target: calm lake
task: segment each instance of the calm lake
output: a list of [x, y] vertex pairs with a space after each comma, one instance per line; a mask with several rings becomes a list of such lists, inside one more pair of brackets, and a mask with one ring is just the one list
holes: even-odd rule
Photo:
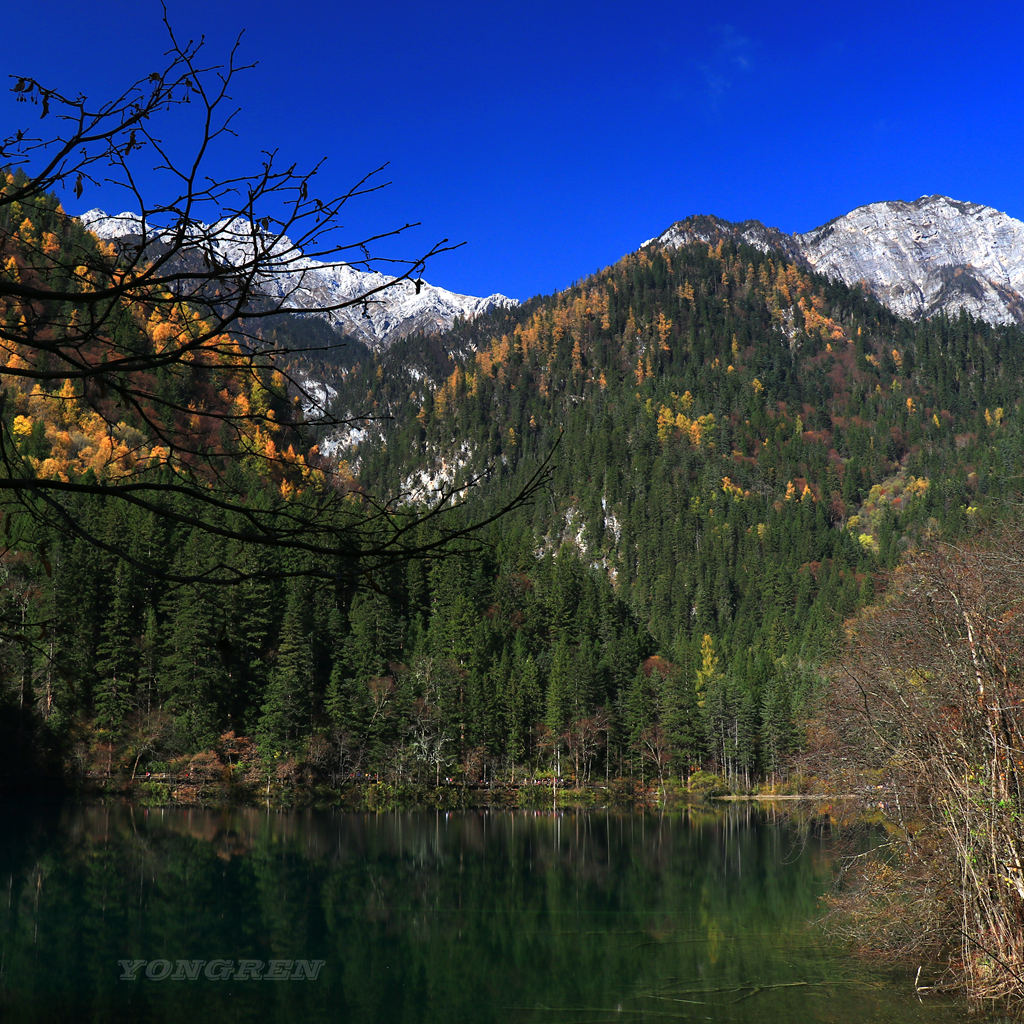
[[961, 1021], [966, 1013], [955, 1003], [916, 1000], [906, 972], [887, 973], [849, 956], [813, 923], [836, 870], [837, 835], [743, 806], [720, 813], [409, 813], [377, 815], [118, 808], [5, 809], [0, 847], [0, 1019], [6, 1021], [306, 1021], [588, 1024], [647, 1021], [842, 1022]]

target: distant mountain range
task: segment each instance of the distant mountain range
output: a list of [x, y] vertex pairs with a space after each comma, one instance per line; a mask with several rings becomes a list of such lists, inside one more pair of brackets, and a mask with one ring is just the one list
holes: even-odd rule
[[[719, 238], [735, 238], [852, 286], [863, 286], [898, 315], [917, 320], [941, 312], [955, 316], [961, 309], [992, 324], [1024, 323], [1024, 223], [988, 207], [936, 195], [910, 201], [885, 201], [862, 206], [804, 234], [787, 234], [754, 220], [736, 223], [705, 215], [686, 218], [644, 244], [672, 248], [694, 242], [712, 242]], [[514, 307], [517, 301], [498, 293], [485, 297], [465, 296], [424, 282], [399, 281], [367, 303], [316, 315], [343, 335], [377, 351], [411, 334], [447, 332], [457, 319], [470, 319], [497, 307]], [[272, 300], [288, 292], [291, 304], [322, 309], [371, 290], [388, 280], [383, 274], [364, 272], [344, 263], [330, 264], [302, 257], [287, 274], [267, 281], [267, 294]], [[83, 224], [104, 240], [138, 239], [142, 227], [137, 216], [128, 212], [112, 216], [92, 209], [80, 217]], [[219, 253], [227, 265], [239, 259], [246, 241], [241, 238], [238, 247], [222, 242]]]
[[936, 195], [922, 197], [914, 201], [884, 201], [863, 206], [806, 233], [789, 235], [755, 221], [732, 223], [714, 217], [700, 216], [682, 220], [648, 243], [668, 247], [725, 237], [739, 238], [764, 251], [776, 251], [788, 259], [852, 286], [862, 285], [899, 316], [918, 319], [942, 312], [955, 316], [961, 309], [992, 324], [1024, 323], [1024, 223], [991, 208]]
[[[498, 294], [482, 297], [462, 295], [427, 283], [402, 280], [378, 293], [367, 303], [315, 314], [343, 334], [373, 349], [383, 348], [408, 334], [446, 331], [459, 318], [470, 319], [495, 307], [517, 305], [516, 300]], [[375, 290], [392, 278], [377, 272], [366, 272], [344, 263], [326, 263], [303, 257], [288, 257], [288, 273], [276, 275], [264, 281], [267, 297], [273, 300], [288, 294], [288, 305], [321, 310]], [[142, 225], [138, 215], [127, 212], [111, 216], [98, 208], [80, 215], [82, 224], [102, 239], [122, 242], [141, 238]], [[240, 234], [234, 244], [229, 231], [219, 234], [218, 256], [229, 266], [243, 259], [250, 243], [247, 235]]]

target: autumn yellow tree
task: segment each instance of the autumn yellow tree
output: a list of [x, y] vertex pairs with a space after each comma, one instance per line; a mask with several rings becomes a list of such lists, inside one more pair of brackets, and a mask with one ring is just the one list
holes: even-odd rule
[[[410, 558], [422, 549], [416, 522], [426, 514], [445, 536], [466, 536], [477, 524], [449, 525], [445, 516], [465, 491], [443, 490], [428, 511], [404, 515], [394, 499], [353, 492], [351, 477], [336, 464], [311, 455], [316, 473], [295, 473], [287, 452], [310, 446], [310, 427], [343, 426], [288, 368], [301, 351], [266, 343], [261, 323], [298, 309], [294, 271], [300, 258], [375, 267], [371, 247], [413, 225], [385, 228], [370, 237], [338, 242], [342, 210], [352, 201], [383, 186], [377, 169], [334, 196], [319, 194], [320, 165], [302, 171], [270, 154], [225, 180], [209, 173], [210, 154], [231, 140], [237, 111], [230, 94], [247, 68], [236, 44], [221, 61], [209, 59], [202, 40], [182, 42], [164, 10], [168, 44], [162, 67], [100, 103], [50, 87], [29, 75], [13, 76], [15, 97], [34, 115], [34, 125], [0, 138], [0, 496], [6, 523], [26, 514], [93, 540], [87, 521], [71, 512], [69, 500], [80, 493], [113, 497], [165, 516], [173, 496], [186, 498], [201, 510], [195, 526], [221, 537], [351, 560]], [[65, 214], [54, 194], [82, 192], [100, 183], [121, 187], [135, 201], [137, 240], [115, 246], [97, 241]], [[268, 475], [289, 499], [260, 513], [231, 479], [231, 465], [253, 458], [258, 435]], [[303, 312], [326, 312], [371, 301], [384, 289], [421, 274], [427, 258], [452, 247], [444, 240], [402, 261], [388, 258], [388, 277], [378, 277], [359, 295]], [[192, 143], [172, 152], [164, 143], [166, 120], [193, 125]], [[143, 193], [140, 183], [154, 166], [175, 187], [165, 194]], [[29, 448], [38, 421], [54, 434], [48, 460]], [[123, 424], [145, 434], [147, 445], [129, 443]], [[233, 253], [230, 269], [216, 255], [227, 245]], [[11, 408], [31, 393], [38, 408]], [[77, 452], [87, 472], [73, 472]]]

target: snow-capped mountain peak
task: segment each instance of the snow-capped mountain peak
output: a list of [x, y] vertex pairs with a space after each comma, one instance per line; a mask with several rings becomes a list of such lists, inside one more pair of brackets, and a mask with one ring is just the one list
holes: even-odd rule
[[1024, 223], [992, 208], [932, 194], [912, 201], [885, 201], [865, 205], [808, 232], [790, 235], [752, 220], [737, 225], [711, 217], [692, 217], [671, 226], [654, 243], [668, 247], [723, 237], [733, 237], [765, 251], [772, 251], [849, 285], [863, 284], [896, 314], [916, 319], [941, 312], [955, 315], [962, 309], [991, 323], [1024, 323]]
[[[144, 234], [142, 218], [137, 214], [125, 211], [119, 214], [109, 215], [102, 210], [95, 208], [80, 215], [78, 219], [84, 227], [100, 238], [106, 240], [140, 237]], [[151, 225], [146, 233], [153, 235], [153, 230]]]
[[[213, 248], [206, 255], [228, 266], [240, 266], [251, 260], [257, 248], [266, 244], [266, 250], [259, 255], [274, 268], [259, 281], [263, 292], [292, 312], [308, 311], [372, 348], [381, 348], [411, 333], [447, 330], [458, 319], [472, 318], [495, 307], [518, 305], [517, 301], [497, 293], [484, 297], [461, 295], [420, 280], [401, 280], [373, 271], [361, 270], [346, 262], [323, 262], [306, 256], [284, 236], [269, 237], [254, 234], [247, 223], [239, 223], [237, 231], [229, 221], [196, 232], [202, 248]], [[118, 241], [141, 238], [144, 233], [141, 217], [128, 211], [113, 216], [95, 208], [80, 216], [83, 225], [102, 239]], [[169, 230], [146, 225], [147, 240], [158, 241], [169, 236]], [[366, 295], [366, 300], [344, 305]]]
[[917, 318], [937, 312], [963, 309], [992, 323], [1024, 322], [1024, 223], [989, 207], [935, 195], [914, 200], [878, 202], [863, 206], [812, 231], [794, 237], [812, 268], [850, 284], [864, 280], [878, 297], [899, 315]]

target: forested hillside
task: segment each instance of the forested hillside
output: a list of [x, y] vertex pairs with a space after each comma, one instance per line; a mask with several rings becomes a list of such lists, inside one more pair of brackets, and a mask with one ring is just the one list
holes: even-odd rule
[[[551, 769], [576, 778], [687, 775], [704, 767], [743, 783], [782, 773], [800, 741], [806, 703], [846, 617], [877, 596], [881, 571], [914, 545], [960, 536], [990, 516], [1019, 485], [1021, 335], [968, 320], [899, 321], [864, 294], [810, 275], [774, 256], [725, 240], [667, 252], [651, 246], [560, 294], [456, 326], [446, 337], [412, 337], [336, 379], [342, 406], [388, 416], [350, 456], [358, 482], [316, 454], [284, 376], [235, 374], [232, 337], [147, 379], [129, 407], [48, 361], [41, 377], [16, 340], [6, 342], [5, 473], [89, 485], [62, 497], [14, 490], [4, 509], [3, 726], [7, 766], [21, 774], [137, 772], [200, 753], [335, 783], [362, 772], [414, 779], [520, 777]], [[369, 494], [428, 501], [437, 482], [477, 475], [461, 520], [482, 520], [511, 503], [548, 458], [550, 487], [475, 536], [470, 552], [433, 547], [452, 521], [419, 523], [409, 557], [361, 558], [372, 544], [325, 556], [298, 528], [359, 532], [362, 541], [392, 525]], [[15, 213], [5, 228], [4, 275], [32, 276], [34, 252], [97, 245], [53, 204]], [[101, 335], [114, 353], [152, 352], [196, 315], [180, 303], [114, 309]], [[122, 477], [170, 485], [165, 496], [138, 505], [102, 486]], [[258, 542], [261, 515], [295, 515], [296, 532], [277, 547]], [[76, 330], [74, 302], [35, 314], [52, 335]], [[12, 338], [23, 337], [34, 307], [9, 303], [1, 312]], [[345, 502], [311, 518], [329, 475]], [[203, 481], [224, 505], [211, 519]]]
[[[360, 450], [362, 479], [422, 491], [451, 473], [490, 473], [489, 500], [498, 501], [557, 444], [551, 493], [516, 522], [538, 552], [569, 551], [607, 578], [648, 634], [663, 663], [630, 690], [611, 695], [592, 685], [584, 645], [568, 636], [575, 692], [598, 694], [582, 701], [587, 714], [606, 708], [624, 722], [627, 706], [641, 707], [650, 759], [679, 766], [702, 764], [730, 774], [776, 772], [797, 739], [806, 696], [846, 617], [881, 591], [882, 573], [912, 547], [972, 531], [1019, 490], [1021, 334], [961, 317], [914, 324], [896, 318], [867, 295], [800, 270], [782, 258], [725, 240], [668, 251], [649, 246], [567, 291], [490, 322], [478, 319], [443, 339], [455, 354], [438, 390], [392, 391], [389, 428], [377, 448]], [[376, 365], [348, 386], [367, 402], [391, 379], [403, 382], [402, 361], [424, 366], [434, 342], [412, 339]], [[546, 723], [557, 732], [570, 730], [580, 708], [562, 703], [558, 673], [547, 676]]]
[[[116, 256], [49, 200], [3, 204], [3, 271], [13, 285], [3, 302], [4, 442], [2, 696], [0, 714], [5, 775], [26, 782], [41, 774], [136, 774], [203, 751], [288, 773], [304, 763], [322, 780], [336, 782], [360, 772], [437, 778], [443, 772], [492, 773], [533, 753], [555, 632], [549, 624], [587, 637], [614, 693], [651, 647], [605, 579], [570, 556], [537, 564], [528, 545], [493, 547], [484, 535], [467, 548], [445, 543], [467, 521], [412, 509], [409, 514], [360, 488], [342, 465], [319, 456], [291, 381], [230, 335], [208, 337], [194, 310], [165, 293], [96, 301], [119, 273]], [[94, 366], [132, 365], [145, 359], [147, 372], [94, 376]], [[160, 358], [184, 337], [185, 358]], [[33, 296], [63, 289], [73, 297], [59, 302]], [[53, 267], [71, 267], [66, 280], [53, 281]], [[304, 368], [293, 352], [293, 378]]]

